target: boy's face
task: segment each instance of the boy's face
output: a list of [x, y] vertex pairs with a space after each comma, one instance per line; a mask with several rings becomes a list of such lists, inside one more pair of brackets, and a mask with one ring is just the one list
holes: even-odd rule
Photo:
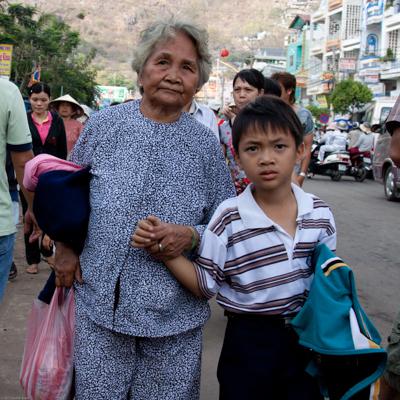
[[239, 143], [238, 154], [236, 155], [237, 161], [257, 190], [262, 191], [269, 191], [282, 188], [282, 185], [290, 186], [292, 174], [295, 164], [301, 160], [304, 156], [304, 144], [296, 147], [295, 139], [289, 132], [281, 131], [264, 131], [257, 127], [253, 127], [243, 134]]

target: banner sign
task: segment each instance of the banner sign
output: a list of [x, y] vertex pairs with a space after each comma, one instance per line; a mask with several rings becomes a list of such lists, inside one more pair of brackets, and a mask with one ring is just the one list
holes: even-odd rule
[[339, 71], [344, 72], [355, 72], [356, 70], [356, 59], [347, 58], [343, 58], [339, 59]]
[[11, 74], [11, 67], [12, 57], [13, 45], [7, 44], [0, 44], [0, 78], [2, 78], [9, 79]]

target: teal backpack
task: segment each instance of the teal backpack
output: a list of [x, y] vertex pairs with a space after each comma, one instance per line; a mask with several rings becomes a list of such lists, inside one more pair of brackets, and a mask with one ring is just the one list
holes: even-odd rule
[[358, 299], [353, 271], [324, 244], [320, 244], [316, 248], [312, 258], [312, 263], [315, 273], [308, 297], [302, 309], [291, 322], [294, 329], [299, 337], [299, 343], [313, 353], [312, 361], [307, 369], [310, 374], [318, 378], [322, 394], [330, 399], [374, 399], [378, 397], [379, 385], [378, 378], [383, 374], [387, 357], [386, 351], [380, 346], [381, 340], [380, 335], [362, 308]]

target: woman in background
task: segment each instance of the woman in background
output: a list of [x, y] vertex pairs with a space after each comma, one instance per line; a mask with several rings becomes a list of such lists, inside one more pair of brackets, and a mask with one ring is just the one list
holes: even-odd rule
[[233, 80], [233, 94], [234, 104], [223, 111], [228, 119], [221, 125], [219, 127], [220, 138], [235, 187], [238, 195], [245, 189], [249, 182], [244, 173], [237, 164], [235, 160], [235, 152], [232, 145], [232, 125], [237, 113], [248, 104], [259, 96], [264, 94], [264, 77], [261, 72], [255, 69], [244, 69], [237, 73]]
[[[50, 88], [46, 83], [38, 82], [31, 86], [28, 90], [28, 95], [32, 110], [27, 115], [30, 130], [32, 137], [33, 152], [35, 156], [42, 153], [50, 154], [59, 158], [66, 159], [67, 155], [67, 150], [66, 135], [63, 120], [55, 113], [53, 113], [48, 110], [51, 94]], [[32, 274], [38, 274], [38, 265], [41, 259], [41, 254], [46, 257], [50, 265], [54, 263], [52, 242], [47, 235], [43, 235], [40, 244], [38, 239], [30, 244], [29, 239], [31, 232], [24, 233], [26, 256], [28, 267], [25, 272]], [[24, 216], [27, 209], [27, 203], [21, 192], [21, 200]]]
[[52, 107], [56, 110], [58, 114], [63, 120], [66, 133], [67, 145], [67, 150], [68, 154], [71, 152], [83, 129], [83, 124], [76, 119], [84, 115], [84, 111], [80, 104], [71, 96], [67, 94], [56, 99], [50, 102], [50, 107]]

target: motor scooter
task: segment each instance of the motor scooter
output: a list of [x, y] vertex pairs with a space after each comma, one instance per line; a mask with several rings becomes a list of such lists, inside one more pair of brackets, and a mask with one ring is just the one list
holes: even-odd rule
[[350, 164], [347, 169], [345, 175], [353, 176], [357, 182], [363, 182], [366, 178], [368, 174], [372, 169], [371, 154], [368, 150], [367, 152], [362, 152], [355, 154], [350, 154]]
[[345, 174], [348, 169], [350, 165], [350, 157], [348, 152], [342, 151], [326, 152], [324, 160], [321, 163], [318, 158], [319, 150], [321, 145], [317, 143], [313, 143], [311, 151], [311, 157], [308, 170], [308, 175], [310, 179], [314, 175], [321, 175], [328, 176], [334, 181], [340, 181], [341, 177]]

